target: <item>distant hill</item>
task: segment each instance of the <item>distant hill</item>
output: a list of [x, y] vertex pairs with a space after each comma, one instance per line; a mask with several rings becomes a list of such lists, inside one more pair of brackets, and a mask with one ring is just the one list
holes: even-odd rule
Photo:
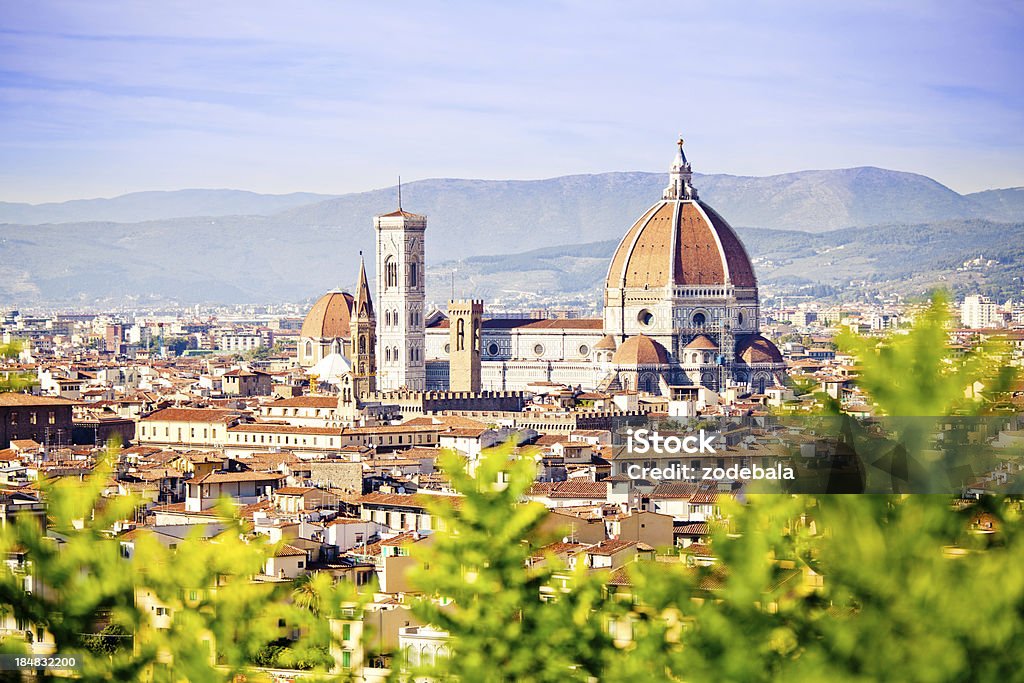
[[991, 190], [970, 194], [965, 196], [981, 208], [985, 216], [994, 220], [1009, 221], [1021, 220], [1022, 215], [1024, 215], [1024, 187]]
[[96, 221], [123, 222], [127, 223], [194, 216], [265, 215], [330, 198], [331, 194], [299, 193], [276, 195], [226, 189], [187, 189], [174, 191], [152, 191], [131, 193], [112, 198], [83, 199], [57, 203], [33, 204], [0, 202], [0, 223], [30, 224], [65, 223]]
[[[33, 215], [18, 224], [0, 225], [0, 304], [82, 301], [178, 300], [183, 302], [298, 301], [330, 288], [353, 285], [360, 250], [373, 254], [372, 216], [395, 208], [396, 189], [389, 188], [328, 198], [310, 194], [266, 195], [228, 190], [190, 190], [135, 194], [117, 198], [35, 206], [0, 204], [0, 216], [23, 210]], [[451, 262], [491, 263], [490, 273], [503, 272], [506, 285], [541, 291], [590, 291], [612, 248], [589, 244], [618, 240], [641, 213], [662, 195], [666, 173], [624, 172], [569, 176], [537, 181], [425, 180], [402, 185], [404, 208], [429, 215], [427, 257], [450, 294]], [[828, 171], [809, 171], [762, 178], [709, 175], [694, 178], [701, 195], [734, 225], [773, 229], [741, 233], [751, 236], [750, 253], [779, 277], [816, 281], [821, 254], [796, 257], [810, 247], [828, 248], [838, 228], [854, 230], [851, 244], [868, 251], [877, 243], [877, 233], [856, 231], [884, 224], [892, 249], [870, 257], [879, 264], [901, 253], [932, 225], [977, 225], [1000, 236], [980, 244], [975, 233], [955, 234], [947, 248], [919, 253], [954, 257], [966, 250], [990, 250], [1020, 242], [1024, 205], [1024, 189], [996, 190], [963, 196], [924, 176], [873, 168]], [[468, 267], [459, 271], [465, 293], [493, 291], [493, 274]], [[821, 271], [821, 279], [833, 279], [858, 263], [842, 261]], [[918, 258], [891, 265], [933, 273], [933, 264]], [[522, 251], [553, 248], [534, 264]], [[808, 232], [769, 234], [798, 228]]]

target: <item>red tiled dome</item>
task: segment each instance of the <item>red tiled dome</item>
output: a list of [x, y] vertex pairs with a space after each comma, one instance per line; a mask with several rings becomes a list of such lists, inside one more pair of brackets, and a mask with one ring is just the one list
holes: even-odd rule
[[314, 305], [305, 318], [300, 333], [300, 337], [315, 338], [348, 338], [350, 334], [350, 324], [353, 305], [353, 296], [346, 292], [332, 291], [321, 297]]
[[669, 355], [663, 345], [647, 336], [640, 334], [626, 339], [615, 352], [612, 362], [618, 365], [648, 365], [665, 364], [669, 362]]
[[783, 363], [784, 359], [776, 346], [769, 340], [757, 334], [745, 336], [737, 340], [736, 353], [737, 359], [749, 364], [768, 363]]
[[719, 214], [699, 200], [662, 200], [649, 209], [630, 229], [620, 243], [612, 260], [606, 283], [609, 288], [627, 287], [631, 288], [660, 287], [667, 285], [720, 285], [728, 283], [741, 287], [756, 287], [754, 271], [744, 247], [735, 232]]

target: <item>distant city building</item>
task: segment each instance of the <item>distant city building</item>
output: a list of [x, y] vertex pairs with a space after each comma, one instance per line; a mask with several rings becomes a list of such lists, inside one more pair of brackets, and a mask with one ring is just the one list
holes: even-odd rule
[[966, 296], [961, 307], [961, 321], [964, 327], [974, 329], [992, 328], [1002, 325], [1002, 317], [999, 312], [999, 306], [987, 297], [979, 295]]

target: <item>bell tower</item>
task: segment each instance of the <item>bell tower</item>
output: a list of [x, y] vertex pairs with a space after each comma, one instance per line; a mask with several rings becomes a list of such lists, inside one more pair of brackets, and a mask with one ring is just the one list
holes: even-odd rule
[[424, 216], [403, 211], [399, 197], [399, 210], [374, 217], [376, 236], [376, 270], [379, 323], [377, 338], [378, 389], [386, 391], [402, 388], [417, 391], [426, 390], [424, 306], [425, 247], [424, 239], [427, 220]]
[[483, 300], [451, 300], [448, 306], [449, 332], [450, 337], [449, 370], [449, 391], [470, 392], [478, 393], [481, 389], [481, 330], [483, 311]]
[[356, 399], [360, 399], [376, 391], [376, 320], [363, 260], [360, 253], [360, 268], [356, 294], [353, 305], [350, 327], [352, 374], [352, 390]]

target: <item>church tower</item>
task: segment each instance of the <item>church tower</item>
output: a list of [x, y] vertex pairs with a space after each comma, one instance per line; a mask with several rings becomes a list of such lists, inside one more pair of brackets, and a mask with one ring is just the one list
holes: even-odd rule
[[361, 255], [358, 284], [350, 320], [350, 333], [353, 393], [357, 399], [376, 392], [376, 320], [365, 269], [365, 265]]
[[448, 306], [450, 344], [449, 363], [449, 390], [454, 391], [475, 393], [481, 391], [481, 330], [483, 310], [483, 300], [451, 300]]
[[427, 217], [403, 211], [399, 199], [399, 210], [374, 217], [377, 252], [376, 261], [378, 309], [381, 313], [376, 357], [379, 363], [378, 389], [384, 391], [402, 388], [418, 391], [426, 390], [424, 306], [424, 278], [425, 274], [424, 239]]

